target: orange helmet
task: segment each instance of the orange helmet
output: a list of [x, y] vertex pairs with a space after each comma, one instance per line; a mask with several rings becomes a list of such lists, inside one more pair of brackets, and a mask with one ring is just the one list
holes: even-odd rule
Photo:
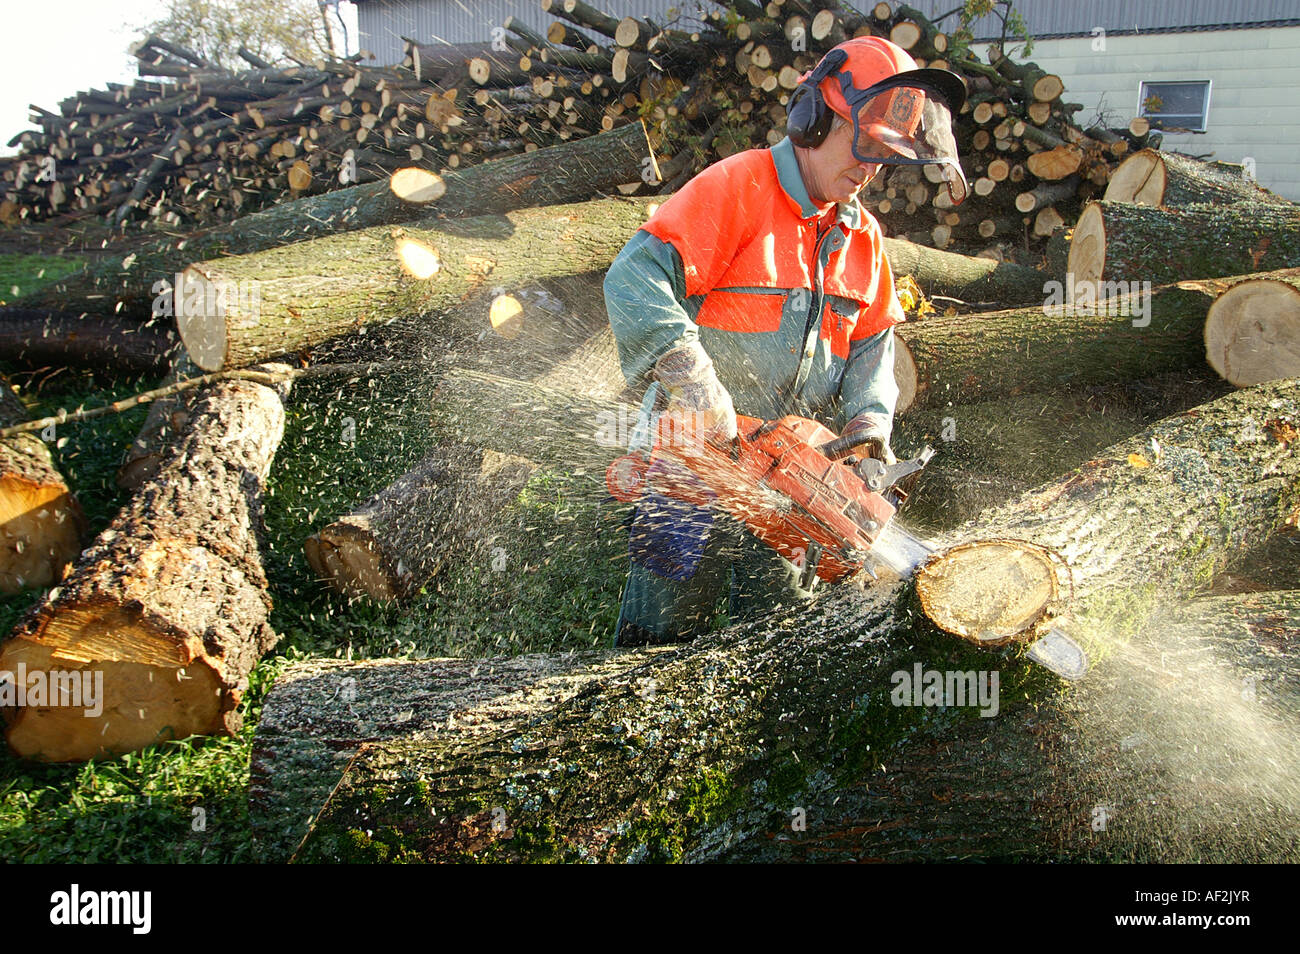
[[825, 140], [835, 113], [854, 124], [852, 152], [859, 161], [886, 164], [937, 164], [943, 169], [954, 204], [962, 202], [967, 190], [951, 129], [951, 117], [959, 111], [965, 99], [965, 85], [956, 74], [940, 69], [919, 69], [906, 51], [886, 39], [874, 36], [851, 39], [835, 47], [801, 80], [787, 107], [787, 134], [796, 145], [815, 148]]

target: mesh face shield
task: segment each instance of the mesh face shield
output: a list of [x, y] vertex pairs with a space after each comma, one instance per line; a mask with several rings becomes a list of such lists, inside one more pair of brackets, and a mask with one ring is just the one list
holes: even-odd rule
[[846, 73], [840, 74], [844, 95], [853, 119], [853, 155], [861, 162], [884, 164], [934, 165], [940, 169], [954, 205], [959, 205], [968, 195], [968, 186], [959, 161], [947, 96], [939, 85], [922, 75], [932, 71], [916, 70], [898, 74], [863, 90], [854, 90]]

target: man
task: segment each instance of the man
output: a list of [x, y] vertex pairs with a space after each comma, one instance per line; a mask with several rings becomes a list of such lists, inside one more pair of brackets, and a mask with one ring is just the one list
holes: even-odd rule
[[[817, 419], [837, 431], [869, 437], [871, 455], [892, 462], [889, 444], [895, 404], [893, 324], [902, 319], [878, 223], [857, 204], [856, 195], [884, 164], [933, 164], [943, 170], [956, 203], [966, 196], [949, 124], [965, 97], [961, 80], [945, 70], [919, 70], [905, 51], [881, 37], [864, 37], [839, 44], [803, 79], [788, 105], [787, 137], [775, 146], [736, 154], [704, 170], [664, 204], [619, 254], [605, 280], [606, 303], [624, 374], [633, 387], [654, 378], [643, 406], [643, 424], [659, 409], [685, 423], [702, 439], [724, 442], [736, 437], [736, 412], [767, 420], [793, 414]], [[647, 475], [647, 490], [631, 521], [631, 562], [615, 643], [625, 645], [688, 639], [711, 628], [717, 602], [727, 594], [731, 619], [748, 618], [811, 594], [799, 587], [801, 572], [724, 515], [683, 502], [667, 485], [683, 477], [656, 463]]]

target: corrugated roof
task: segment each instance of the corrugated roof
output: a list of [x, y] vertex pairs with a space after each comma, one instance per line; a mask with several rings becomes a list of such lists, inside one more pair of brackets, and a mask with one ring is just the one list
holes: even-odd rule
[[[1162, 33], [1300, 25], [1300, 2], [1293, 0], [1096, 0], [1017, 0], [1014, 6], [1024, 21], [1031, 36], [1044, 39], [1067, 36], [1091, 35], [1095, 28], [1104, 29], [1108, 35], [1158, 32]], [[937, 16], [952, 10], [957, 4], [949, 0], [912, 0], [911, 5], [927, 16]], [[999, 21], [991, 16], [975, 21], [973, 31], [977, 40], [997, 39], [1001, 30]], [[957, 20], [954, 15], [939, 25], [943, 30], [955, 29]]]

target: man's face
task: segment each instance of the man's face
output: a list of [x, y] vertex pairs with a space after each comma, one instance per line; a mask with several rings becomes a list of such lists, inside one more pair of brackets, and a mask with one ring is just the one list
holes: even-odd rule
[[811, 198], [815, 204], [822, 205], [832, 202], [846, 203], [852, 200], [880, 168], [880, 164], [862, 163], [852, 153], [853, 125], [837, 123], [820, 146], [807, 152], [807, 170], [810, 181], [806, 182]]

